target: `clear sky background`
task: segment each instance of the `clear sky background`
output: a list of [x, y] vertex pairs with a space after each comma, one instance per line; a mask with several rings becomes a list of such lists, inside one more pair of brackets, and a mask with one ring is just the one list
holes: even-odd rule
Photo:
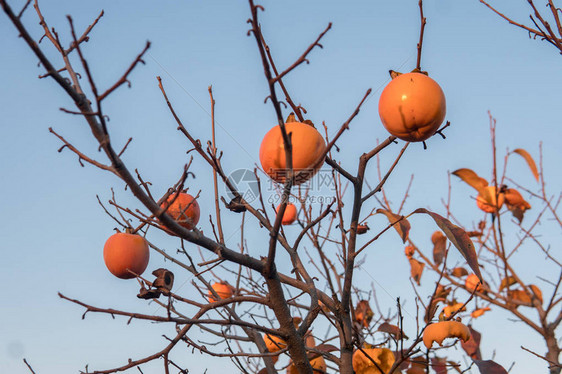
[[[61, 142], [47, 131], [50, 126], [86, 153], [105, 162], [83, 118], [62, 113], [59, 107], [73, 108], [71, 101], [53, 81], [36, 79], [44, 71], [3, 13], [0, 17], [0, 172], [0, 272], [4, 280], [4, 294], [0, 301], [0, 373], [28, 373], [21, 359], [26, 356], [38, 374], [74, 373], [88, 365], [90, 369], [106, 369], [152, 353], [166, 344], [161, 334], [174, 334], [173, 328], [139, 321], [126, 325], [126, 319], [90, 314], [82, 321], [83, 308], [57, 298], [57, 291], [94, 305], [155, 314], [163, 311], [136, 298], [137, 281], [120, 281], [109, 274], [103, 264], [102, 247], [115, 225], [97, 203], [96, 194], [105, 202], [111, 197], [111, 187], [122, 204], [140, 208], [117, 177], [89, 166], [82, 168], [69, 150], [57, 153]], [[185, 153], [190, 144], [179, 134], [157, 86], [156, 76], [161, 76], [178, 113], [193, 134], [204, 141], [210, 138], [208, 85], [213, 85], [216, 107], [218, 147], [224, 151], [223, 164], [227, 171], [255, 166], [262, 137], [277, 121], [271, 105], [262, 103], [268, 92], [254, 38], [247, 37], [249, 9], [245, 1], [99, 1], [43, 0], [40, 5], [47, 20], [68, 44], [67, 13], [72, 15], [80, 31], [104, 9], [105, 15], [83, 48], [99, 87], [109, 87], [119, 77], [149, 39], [153, 43], [145, 62], [131, 74], [132, 89], [122, 87], [105, 102], [113, 143], [118, 149], [131, 135], [134, 139], [123, 158], [133, 171], [137, 167], [159, 195], [175, 182], [188, 158]], [[501, 159], [507, 148], [526, 148], [538, 161], [539, 143], [543, 142], [544, 164], [550, 193], [558, 194], [562, 180], [559, 170], [562, 154], [560, 143], [562, 60], [557, 50], [545, 42], [528, 39], [527, 33], [507, 24], [477, 1], [425, 0], [427, 23], [422, 66], [442, 86], [447, 98], [447, 120], [452, 121], [445, 141], [436, 137], [428, 140], [428, 151], [413, 143], [386, 187], [390, 198], [399, 203], [411, 174], [416, 174], [406, 212], [422, 206], [444, 214], [441, 198], [447, 195], [447, 172], [468, 166], [490, 181], [491, 167], [488, 109], [498, 121], [498, 152]], [[325, 121], [332, 135], [347, 118], [369, 87], [374, 90], [350, 129], [339, 141], [341, 151], [336, 157], [353, 171], [360, 155], [388, 136], [378, 119], [377, 104], [381, 89], [389, 81], [388, 69], [408, 71], [415, 67], [419, 22], [417, 0], [376, 1], [267, 1], [263, 3], [267, 12], [260, 14], [263, 30], [280, 70], [292, 63], [331, 21], [333, 28], [309, 57], [311, 64], [302, 66], [284, 80], [296, 101], [303, 104], [315, 124]], [[523, 345], [540, 353], [546, 352], [541, 338], [523, 324], [509, 321], [507, 314], [497, 309], [472, 323], [483, 334], [482, 347], [484, 359], [493, 358], [507, 368], [516, 360], [511, 373], [547, 372], [543, 362], [518, 348]], [[409, 267], [397, 236], [390, 231], [367, 257], [358, 281], [376, 288], [383, 311], [393, 309], [397, 295], [406, 301], [405, 312], [415, 317], [414, 295], [408, 280]], [[469, 228], [483, 216], [473, 203], [474, 190], [453, 178], [452, 202], [458, 219]], [[199, 158], [191, 169], [198, 177], [190, 182], [192, 190], [202, 190], [200, 227], [210, 234], [208, 215], [213, 213], [211, 173]], [[173, 356], [193, 373], [235, 371], [229, 360], [206, 357], [182, 347]], [[530, 245], [517, 259], [528, 282], [537, 284], [550, 296], [550, 288], [534, 277], [540, 267], [542, 276], [554, 278], [559, 270], [543, 266], [543, 255]], [[153, 253], [148, 272], [164, 265], [175, 272], [180, 294], [199, 299], [189, 282], [191, 278]], [[416, 242], [430, 254], [430, 235], [436, 228], [425, 216], [411, 219]], [[504, 0], [492, 2], [517, 20], [528, 20], [526, 1]], [[511, 174], [534, 190], [539, 189], [521, 158], [510, 162]], [[547, 221], [538, 229], [546, 242], [559, 254], [560, 229], [550, 227]], [[225, 233], [234, 248], [239, 238], [239, 216], [227, 213]], [[247, 235], [252, 255], [265, 254], [264, 235], [248, 228]], [[32, 7], [23, 19], [37, 40], [42, 34]], [[178, 242], [154, 233], [151, 239], [173, 253]], [[393, 146], [381, 158], [383, 166], [391, 162], [402, 145]], [[160, 361], [143, 368], [144, 373], [162, 373]], [[368, 221], [374, 230], [387, 224], [382, 216]], [[377, 178], [373, 163], [366, 178], [373, 184]], [[433, 275], [424, 274], [421, 284], [431, 288]], [[517, 232], [511, 223], [511, 240], [516, 240]], [[451, 253], [453, 261], [462, 262], [459, 253]], [[281, 270], [291, 269], [286, 262], [280, 261]], [[24, 0], [12, 1], [17, 10]], [[412, 317], [405, 323], [416, 328]], [[50, 47], [48, 55], [57, 58]]]

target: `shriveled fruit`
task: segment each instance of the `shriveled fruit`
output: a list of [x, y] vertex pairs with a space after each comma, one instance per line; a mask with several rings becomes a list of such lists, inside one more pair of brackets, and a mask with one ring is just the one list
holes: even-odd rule
[[441, 88], [435, 81], [424, 74], [418, 73], [406, 73], [395, 78], [384, 88], [379, 100], [379, 113], [382, 123], [389, 133], [405, 141], [417, 142], [425, 140], [435, 133], [445, 118], [446, 110], [446, 103], [445, 96]]
[[[383, 374], [387, 373], [395, 362], [395, 357], [393, 352], [386, 348], [363, 348], [363, 351], [359, 350], [355, 351], [352, 358], [352, 365], [356, 374]], [[379, 368], [383, 370], [383, 372], [380, 371], [371, 360], [371, 359], [376, 362]], [[365, 353], [369, 356], [368, 358]]]
[[168, 197], [167, 201], [161, 204], [161, 208], [165, 209], [168, 204], [170, 204], [166, 211], [166, 213], [172, 217], [182, 226], [188, 229], [193, 229], [198, 222], [200, 217], [200, 208], [198, 202], [192, 195], [182, 192], [178, 194], [173, 193]]
[[140, 275], [144, 272], [147, 267], [149, 260], [149, 250], [147, 241], [139, 235], [126, 233], [116, 233], [108, 238], [104, 246], [103, 255], [105, 264], [110, 272], [117, 277], [123, 279], [135, 278], [135, 274]]
[[476, 201], [478, 208], [487, 213], [494, 213], [502, 207], [504, 202], [505, 197], [503, 192], [496, 193], [496, 186], [486, 186], [481, 190], [476, 199]]
[[359, 224], [357, 227], [357, 234], [360, 235], [364, 234], [370, 229], [367, 224]]
[[[299, 178], [294, 181], [295, 185], [301, 184], [311, 178], [318, 170], [322, 165], [324, 160], [321, 158], [326, 148], [326, 144], [321, 134], [312, 126], [308, 124], [299, 122], [287, 122], [285, 125], [286, 132], [290, 135], [292, 146], [292, 160], [294, 174], [302, 172]], [[261, 143], [259, 156], [263, 170], [274, 180], [280, 183], [284, 183], [288, 172], [286, 163], [284, 143], [281, 131], [279, 126], [275, 126], [266, 134]]]
[[427, 349], [431, 348], [433, 342], [437, 342], [441, 346], [444, 339], [449, 338], [457, 338], [462, 339], [465, 343], [470, 337], [470, 332], [467, 326], [458, 321], [443, 321], [431, 324], [426, 327], [423, 334], [423, 342]]
[[[232, 286], [225, 282], [219, 282], [217, 283], [213, 283], [212, 288], [217, 294], [220, 299], [226, 299], [232, 297], [234, 292], [234, 288]], [[208, 294], [208, 298], [209, 302], [213, 302], [217, 301], [217, 300], [211, 291], [209, 290]]]
[[[289, 202], [286, 206], [285, 211], [282, 218], [282, 224], [285, 225], [290, 225], [296, 221], [297, 217], [297, 209], [295, 205]], [[276, 211], [277, 212], [278, 211], [280, 206], [277, 206]]]

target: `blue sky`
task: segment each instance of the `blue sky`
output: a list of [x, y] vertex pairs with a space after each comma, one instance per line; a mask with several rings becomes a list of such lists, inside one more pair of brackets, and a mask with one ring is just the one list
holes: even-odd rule
[[[122, 204], [140, 208], [117, 177], [89, 166], [81, 168], [75, 156], [66, 150], [57, 154], [60, 142], [47, 131], [50, 126], [86, 153], [104, 161], [83, 119], [60, 112], [59, 107], [73, 108], [70, 101], [53, 81], [36, 79], [44, 71], [3, 14], [0, 18], [0, 118], [1, 138], [0, 230], [1, 272], [7, 283], [0, 305], [0, 373], [27, 373], [21, 359], [26, 356], [38, 373], [75, 372], [89, 363], [91, 369], [104, 369], [153, 352], [164, 344], [162, 333], [173, 334], [173, 328], [136, 321], [127, 327], [125, 320], [90, 314], [81, 321], [82, 309], [57, 297], [57, 291], [94, 305], [157, 313], [159, 307], [136, 300], [137, 284], [113, 278], [104, 267], [101, 248], [115, 225], [97, 204], [96, 195], [103, 201], [110, 199], [112, 187]], [[123, 158], [133, 171], [136, 167], [161, 195], [178, 177], [187, 160], [187, 143], [178, 133], [157, 86], [156, 76], [161, 76], [178, 113], [197, 138], [210, 139], [208, 86], [212, 84], [216, 102], [217, 140], [226, 170], [255, 167], [261, 138], [277, 120], [270, 104], [262, 104], [268, 92], [254, 38], [247, 37], [248, 5], [243, 1], [41, 1], [44, 17], [68, 41], [66, 14], [71, 14], [79, 31], [91, 22], [103, 8], [106, 13], [83, 48], [99, 86], [107, 87], [117, 80], [148, 39], [153, 44], [142, 65], [131, 74], [132, 89], [121, 88], [105, 102], [113, 143], [124, 144], [131, 135], [134, 139]], [[488, 109], [498, 121], [498, 153], [501, 159], [507, 148], [525, 148], [538, 160], [539, 142], [543, 142], [544, 163], [550, 193], [559, 193], [562, 178], [557, 170], [562, 154], [559, 146], [562, 78], [559, 52], [546, 43], [529, 39], [526, 33], [507, 24], [475, 0], [459, 2], [425, 0], [427, 21], [422, 66], [442, 86], [447, 98], [447, 120], [452, 121], [445, 141], [433, 137], [425, 150], [413, 143], [386, 187], [390, 198], [399, 201], [411, 174], [416, 174], [406, 211], [422, 206], [443, 214], [441, 199], [447, 194], [447, 171], [469, 166], [489, 181], [491, 152], [488, 128]], [[374, 89], [363, 109], [339, 143], [341, 150], [337, 157], [353, 171], [359, 155], [387, 137], [377, 114], [378, 95], [389, 79], [388, 69], [408, 71], [415, 67], [419, 22], [417, 1], [292, 1], [264, 1], [266, 12], [261, 15], [262, 28], [280, 68], [290, 65], [331, 21], [334, 26], [322, 41], [324, 48], [312, 51], [309, 65], [303, 65], [285, 79], [294, 99], [308, 109], [310, 119], [318, 125], [325, 121], [331, 134], [346, 120], [368, 88]], [[527, 328], [506, 320], [507, 314], [497, 311], [474, 322], [476, 330], [485, 331], [482, 344], [486, 359], [495, 351], [495, 359], [508, 368], [515, 357], [520, 357], [511, 373], [537, 372], [543, 363], [520, 350], [521, 342], [542, 353], [544, 344]], [[364, 264], [366, 271], [358, 280], [377, 286], [384, 309], [393, 308], [395, 296], [404, 295], [407, 310], [415, 315], [414, 297], [407, 279], [409, 270], [400, 241], [390, 232]], [[209, 232], [208, 214], [213, 214], [211, 173], [201, 160], [194, 161], [193, 171], [197, 176], [189, 187], [201, 191], [202, 229]], [[471, 199], [472, 189], [453, 179], [453, 203], [458, 209], [456, 217], [468, 226], [482, 218]], [[177, 357], [195, 373], [231, 368], [229, 360], [209, 359], [183, 348]], [[186, 276], [153, 253], [149, 270], [170, 266], [187, 296], [196, 297]], [[430, 251], [429, 235], [435, 228], [426, 218], [412, 218], [413, 232]], [[528, 19], [526, 3], [503, 0], [493, 3], [520, 21]], [[522, 160], [513, 159], [509, 166], [520, 182], [538, 189]], [[239, 237], [239, 216], [227, 216], [224, 232], [234, 247]], [[517, 259], [524, 268], [542, 266], [542, 258], [531, 248]], [[37, 40], [42, 34], [32, 8], [23, 19]], [[261, 254], [263, 234], [248, 232], [254, 255]], [[179, 243], [152, 232], [153, 240], [173, 252]], [[541, 233], [549, 244], [561, 236], [546, 225]], [[380, 158], [384, 166], [392, 161], [399, 149], [397, 145]], [[381, 216], [368, 221], [373, 229], [387, 224]], [[517, 339], [505, 342], [505, 330], [516, 328]], [[161, 364], [147, 366], [144, 373], [161, 372]], [[377, 181], [374, 164], [367, 174], [367, 181]], [[534, 272], [524, 272], [532, 284]], [[47, 55], [57, 58], [51, 48]]]

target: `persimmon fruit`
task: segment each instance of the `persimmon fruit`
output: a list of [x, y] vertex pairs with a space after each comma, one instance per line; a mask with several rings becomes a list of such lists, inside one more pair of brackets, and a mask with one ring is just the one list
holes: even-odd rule
[[[384, 374], [388, 372], [396, 360], [394, 354], [389, 348], [363, 348], [363, 351], [359, 350], [355, 351], [352, 358], [352, 365], [355, 373], [359, 374]], [[370, 358], [378, 364], [378, 369], [370, 359]], [[382, 373], [379, 368], [383, 370]], [[365, 353], [369, 356], [368, 358]]]
[[426, 327], [423, 334], [423, 342], [427, 349], [431, 348], [433, 342], [437, 342], [441, 346], [444, 339], [449, 338], [457, 338], [461, 339], [465, 342], [468, 341], [471, 335], [468, 327], [460, 322], [454, 321], [443, 321], [431, 324]]
[[127, 279], [136, 278], [135, 274], [140, 275], [146, 270], [149, 260], [149, 249], [147, 241], [139, 235], [126, 233], [116, 233], [108, 238], [104, 246], [103, 255], [106, 266], [111, 273], [117, 277], [123, 279]]
[[173, 217], [180, 225], [188, 229], [193, 229], [198, 222], [200, 217], [200, 208], [196, 199], [188, 193], [181, 192], [176, 196], [173, 192], [167, 199], [167, 201], [161, 204], [161, 208], [165, 209], [168, 204], [170, 204], [166, 211], [166, 213]]
[[[233, 296], [234, 290], [232, 286], [225, 282], [217, 282], [212, 284], [212, 288], [217, 294], [220, 299], [225, 299], [229, 298]], [[210, 290], [208, 292], [208, 298], [209, 302], [213, 302], [218, 301]]]
[[[287, 122], [285, 125], [286, 132], [290, 135], [292, 147], [292, 161], [294, 174], [301, 172], [303, 174], [294, 180], [295, 185], [303, 183], [311, 178], [318, 170], [322, 165], [324, 160], [321, 158], [326, 149], [326, 144], [321, 134], [312, 126], [306, 123], [296, 122]], [[279, 126], [275, 126], [264, 136], [260, 148], [259, 157], [263, 169], [274, 181], [285, 184], [287, 171], [284, 143], [281, 130]]]
[[[265, 344], [268, 351], [272, 353], [277, 352], [287, 347], [285, 340], [280, 337], [273, 335], [265, 334], [264, 339]], [[315, 340], [309, 330], [305, 336], [305, 345], [309, 347], [315, 347], [316, 345]], [[272, 357], [274, 364], [278, 361], [279, 357], [278, 355]], [[298, 327], [294, 320], [295, 327]], [[312, 360], [311, 363], [312, 366]]]
[[399, 75], [395, 78], [384, 88], [379, 100], [379, 115], [384, 126], [389, 133], [403, 140], [413, 142], [423, 141], [434, 135], [445, 118], [446, 110], [446, 101], [445, 96], [440, 86], [433, 79], [422, 73], [413, 72]]
[[497, 191], [495, 186], [486, 186], [480, 191], [476, 199], [476, 201], [478, 208], [487, 213], [494, 213], [502, 207], [505, 199], [504, 193], [502, 192], [496, 193]]
[[[297, 217], [297, 209], [295, 205], [289, 202], [286, 206], [285, 211], [282, 218], [282, 224], [285, 225], [290, 225], [296, 221]], [[281, 205], [277, 206], [276, 211], [277, 213], [279, 210], [280, 206]]]

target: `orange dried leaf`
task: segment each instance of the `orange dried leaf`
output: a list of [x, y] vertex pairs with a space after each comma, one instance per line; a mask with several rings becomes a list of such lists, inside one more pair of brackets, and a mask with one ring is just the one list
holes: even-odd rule
[[466, 183], [478, 191], [487, 186], [488, 182], [483, 178], [479, 177], [475, 172], [470, 169], [466, 168], [462, 168], [454, 171], [452, 174], [458, 177]]
[[508, 276], [508, 277], [501, 280], [499, 290], [500, 291], [509, 286], [511, 286], [517, 283], [517, 280], [512, 276]]
[[432, 235], [431, 240], [434, 245], [433, 250], [433, 257], [434, 261], [437, 265], [441, 264], [445, 255], [446, 249], [446, 238], [441, 231], [435, 231]]
[[535, 162], [531, 156], [526, 150], [520, 148], [513, 150], [513, 153], [516, 153], [523, 157], [527, 163], [537, 182], [539, 181], [539, 175], [537, 167]]
[[372, 319], [374, 314], [367, 300], [362, 300], [358, 302], [358, 303], [355, 309], [355, 321], [359, 323], [361, 326], [368, 327]]
[[420, 284], [421, 275], [422, 275], [425, 264], [415, 259], [411, 258], [409, 260], [411, 268], [411, 276], [418, 285], [418, 287], [421, 283]]
[[[384, 322], [378, 326], [377, 331], [379, 331], [387, 333], [393, 335], [397, 340], [401, 339], [402, 335], [399, 327], [395, 325], [389, 324], [388, 322]], [[408, 340], [408, 338], [404, 333], [404, 338]]]
[[460, 278], [468, 275], [468, 271], [465, 268], [461, 267], [456, 267], [451, 270], [451, 274], [452, 276]]
[[523, 290], [517, 289], [519, 290], [512, 290], [508, 291], [508, 299], [516, 304], [526, 306], [532, 306], [532, 304], [531, 297]]
[[507, 208], [511, 211], [513, 215], [521, 224], [525, 211], [531, 208], [531, 205], [527, 201], [523, 199], [522, 195], [515, 189], [507, 189], [505, 192], [505, 196], [506, 204]]
[[468, 264], [477, 276], [482, 279], [478, 264], [478, 261], [474, 245], [466, 232], [461, 228], [453, 224], [445, 218], [435, 213], [429, 211], [423, 208], [419, 208], [414, 211], [414, 213], [424, 213], [431, 216], [439, 227], [453, 244], [461, 253], [466, 260]]
[[404, 244], [408, 237], [410, 229], [410, 223], [402, 216], [383, 209], [378, 208], [376, 213], [381, 213], [385, 215], [393, 226], [401, 238]]
[[471, 317], [473, 318], [477, 318], [483, 315], [486, 311], [489, 311], [492, 310], [488, 307], [484, 307], [486, 308], [480, 308], [475, 310], [471, 313]]

